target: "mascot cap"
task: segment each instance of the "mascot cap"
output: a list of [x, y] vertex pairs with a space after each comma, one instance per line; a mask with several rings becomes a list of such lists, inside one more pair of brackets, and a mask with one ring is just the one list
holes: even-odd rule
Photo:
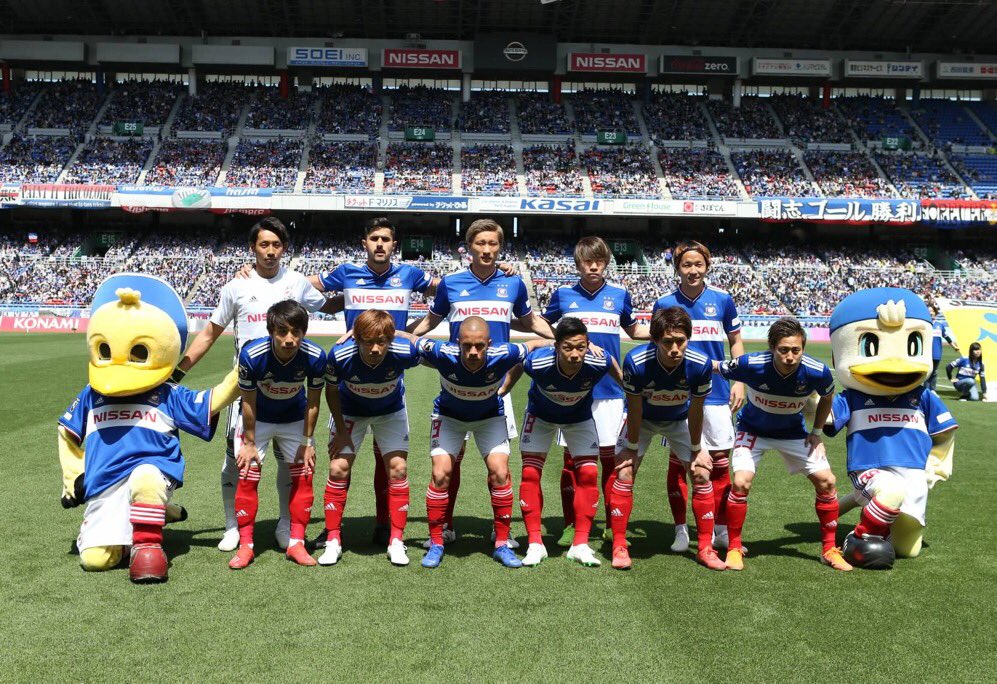
[[128, 288], [139, 291], [142, 303], [155, 307], [165, 312], [175, 324], [179, 334], [181, 350], [185, 348], [188, 334], [188, 323], [185, 308], [179, 295], [166, 281], [150, 275], [134, 273], [119, 273], [108, 278], [98, 287], [94, 295], [91, 310], [92, 314], [105, 304], [120, 301], [115, 291], [121, 288]]
[[859, 321], [877, 319], [879, 315], [877, 309], [891, 300], [896, 303], [904, 302], [906, 310], [906, 318], [925, 321], [931, 324], [933, 320], [927, 306], [921, 298], [910, 289], [885, 287], [862, 290], [849, 295], [839, 303], [832, 313], [830, 320], [830, 333], [846, 325]]

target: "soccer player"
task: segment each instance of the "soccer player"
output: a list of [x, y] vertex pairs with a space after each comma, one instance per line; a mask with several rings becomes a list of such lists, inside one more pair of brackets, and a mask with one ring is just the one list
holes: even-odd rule
[[272, 305], [267, 313], [268, 337], [251, 341], [243, 347], [239, 357], [239, 386], [242, 393], [243, 430], [235, 437], [239, 476], [235, 498], [240, 539], [239, 549], [228, 565], [233, 569], [244, 569], [254, 560], [253, 534], [258, 505], [258, 486], [263, 462], [271, 440], [280, 444], [282, 454], [295, 455], [288, 469], [291, 477], [289, 542], [286, 557], [305, 567], [315, 565], [315, 561], [305, 550], [304, 539], [313, 501], [312, 475], [315, 463], [314, 432], [317, 423], [327, 357], [322, 348], [305, 338], [308, 325], [308, 312], [294, 300], [286, 300]]
[[[479, 316], [488, 322], [490, 339], [494, 345], [508, 344], [512, 319], [517, 319], [523, 329], [547, 339], [553, 339], [554, 335], [550, 325], [532, 310], [525, 283], [520, 276], [502, 274], [496, 265], [503, 246], [504, 234], [502, 227], [492, 219], [478, 219], [469, 226], [466, 236], [466, 242], [472, 261], [468, 269], [444, 276], [441, 280], [428, 314], [410, 331], [417, 336], [425, 335], [446, 318], [449, 324], [451, 342], [457, 342], [460, 324], [469, 316]], [[448, 507], [444, 539], [449, 542], [455, 540], [453, 513], [460, 482], [460, 455], [452, 470], [448, 492]], [[517, 436], [511, 396], [506, 395], [504, 413], [507, 420], [508, 437], [512, 439]]]
[[573, 500], [575, 512], [575, 535], [566, 557], [590, 568], [601, 564], [588, 544], [594, 514], [599, 502], [598, 471], [599, 440], [592, 409], [594, 388], [607, 373], [621, 383], [622, 379], [617, 360], [607, 356], [596, 356], [589, 348], [589, 339], [586, 325], [576, 317], [566, 317], [557, 326], [554, 347], [537, 349], [529, 354], [523, 364], [524, 371], [532, 378], [520, 442], [523, 463], [520, 502], [529, 543], [523, 565], [536, 566], [548, 556], [540, 534], [543, 500], [541, 486], [542, 470], [552, 441], [559, 429], [572, 455], [576, 488]]
[[[267, 217], [254, 225], [249, 234], [249, 247], [256, 261], [248, 277], [235, 277], [222, 288], [218, 304], [204, 329], [198, 334], [178, 366], [174, 379], [178, 382], [207, 353], [229, 324], [234, 324], [235, 358], [248, 341], [267, 336], [266, 324], [267, 310], [276, 302], [292, 298], [311, 312], [335, 313], [343, 304], [326, 298], [309, 283], [305, 276], [282, 265], [281, 260], [289, 244], [289, 234], [283, 223], [275, 217]], [[240, 539], [234, 500], [239, 471], [235, 463], [234, 439], [242, 430], [241, 412], [237, 403], [229, 409], [226, 454], [221, 473], [221, 487], [226, 530], [218, 546], [220, 551], [235, 551]], [[288, 510], [291, 482], [288, 463], [275, 447], [275, 455], [278, 460], [277, 486], [280, 502], [280, 516], [275, 533], [278, 547], [287, 549], [290, 522]]]
[[618, 569], [630, 569], [631, 563], [626, 542], [626, 531], [633, 504], [633, 483], [636, 473], [653, 437], [660, 434], [666, 438], [671, 459], [678, 459], [691, 470], [694, 492], [692, 504], [697, 523], [698, 545], [697, 560], [712, 570], [723, 570], [726, 566], [712, 547], [714, 520], [714, 497], [711, 479], [712, 460], [701, 442], [705, 401], [712, 391], [712, 361], [705, 356], [688, 348], [693, 324], [688, 313], [680, 306], [654, 311], [650, 327], [651, 343], [637, 347], [627, 354], [623, 367], [623, 387], [627, 394], [627, 420], [624, 434], [620, 436], [617, 472], [611, 479], [608, 496], [613, 537], [612, 566]]
[[[953, 386], [960, 394], [960, 401], [977, 401], [986, 399], [987, 387], [985, 376], [985, 367], [983, 362], [982, 345], [978, 342], [973, 342], [969, 348], [969, 356], [957, 359], [948, 364], [946, 368], [947, 376], [951, 382], [954, 371], [957, 377], [953, 382]], [[979, 378], [980, 389], [977, 388], [977, 378]]]
[[[630, 295], [623, 287], [606, 282], [605, 273], [611, 259], [609, 247], [602, 238], [591, 236], [580, 239], [574, 250], [574, 262], [580, 278], [576, 284], [559, 288], [552, 293], [549, 304], [541, 316], [553, 326], [563, 317], [575, 317], [586, 324], [591, 342], [599, 347], [608, 355], [620, 361], [620, 329], [624, 330], [633, 340], [648, 340], [647, 327], [639, 325], [633, 315], [633, 308]], [[599, 438], [599, 456], [602, 467], [602, 479], [607, 525], [605, 535], [609, 534], [609, 506], [607, 485], [615, 467], [616, 444], [625, 416], [623, 392], [618, 384], [607, 375], [595, 386], [592, 410]], [[559, 545], [570, 546], [574, 536], [574, 469], [571, 454], [565, 445], [563, 437], [559, 435], [559, 443], [565, 447], [560, 490], [565, 526]]]
[[[729, 342], [732, 359], [744, 355], [744, 347], [740, 332], [741, 324], [733, 298], [726, 292], [708, 285], [705, 280], [711, 263], [711, 253], [705, 245], [694, 241], [679, 243], [674, 252], [674, 262], [679, 278], [679, 287], [655, 302], [654, 310], [676, 306], [684, 308], [692, 317], [693, 333], [689, 347], [715, 362], [726, 359], [724, 342]], [[744, 402], [744, 387], [739, 383], [729, 385], [725, 378], [714, 379], [712, 392], [706, 401], [702, 442], [710, 453], [713, 465], [711, 476], [714, 492], [715, 546], [728, 546], [725, 503], [730, 484], [729, 459], [735, 441], [731, 413], [738, 410]], [[675, 538], [670, 550], [679, 553], [685, 552], [690, 544], [686, 519], [688, 492], [686, 478], [687, 466], [677, 459], [670, 459], [667, 477], [668, 496], [675, 524]]]
[[364, 311], [354, 321], [353, 338], [337, 344], [329, 353], [326, 378], [326, 396], [333, 422], [329, 445], [330, 467], [324, 500], [327, 537], [324, 554], [317, 561], [323, 565], [334, 565], [342, 555], [341, 527], [352, 465], [369, 427], [381, 449], [384, 465], [388, 470], [389, 480], [387, 496], [391, 529], [387, 546], [388, 558], [393, 565], [407, 565], [409, 561], [403, 539], [409, 505], [409, 485], [407, 474], [409, 426], [404, 397], [403, 372], [419, 363], [418, 351], [411, 341], [396, 336], [392, 316], [383, 310]]
[[[804, 354], [807, 333], [796, 319], [787, 317], [774, 322], [768, 333], [769, 351], [749, 354], [724, 362], [713, 361], [714, 370], [726, 379], [739, 381], [747, 384], [747, 404], [739, 411], [733, 456], [733, 480], [727, 503], [727, 511], [730, 540], [726, 560], [727, 569], [743, 570], [742, 530], [747, 510], [747, 500], [757, 466], [766, 450], [776, 450], [781, 454], [790, 473], [804, 472], [813, 484], [816, 492], [815, 507], [821, 530], [822, 562], [837, 570], [847, 571], [852, 569], [834, 543], [839, 509], [836, 496], [835, 477], [830, 467], [820, 435], [832, 406], [835, 380], [826, 364]], [[803, 413], [810, 395], [815, 391], [820, 395], [811, 431], [807, 431]]]
[[948, 328], [943, 319], [938, 321], [939, 313], [938, 308], [933, 305], [929, 306], [932, 315], [933, 321], [932, 359], [933, 365], [932, 372], [928, 379], [927, 384], [930, 389], [935, 390], [937, 385], [937, 373], [940, 362], [943, 356], [943, 340], [949, 344], [954, 350], [959, 351], [959, 347], [954, 341], [949, 334]]
[[505, 412], [505, 403], [499, 393], [506, 372], [523, 361], [529, 351], [551, 343], [547, 340], [531, 340], [525, 344], [492, 345], [488, 324], [482, 317], [472, 316], [463, 320], [459, 328], [457, 344], [424, 339], [417, 343], [424, 363], [439, 371], [441, 390], [435, 401], [430, 433], [431, 437], [432, 477], [427, 491], [426, 502], [431, 544], [422, 562], [423, 567], [434, 568], [440, 565], [444, 553], [443, 536], [448, 508], [448, 487], [454, 465], [465, 446], [465, 436], [472, 435], [488, 470], [488, 480], [494, 517], [495, 545], [493, 557], [507, 567], [518, 567], [522, 564], [508, 545], [513, 495], [508, 463], [510, 451]]

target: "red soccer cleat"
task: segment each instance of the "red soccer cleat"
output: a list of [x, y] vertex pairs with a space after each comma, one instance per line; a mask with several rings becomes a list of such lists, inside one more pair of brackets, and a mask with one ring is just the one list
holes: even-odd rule
[[248, 545], [240, 545], [235, 555], [230, 561], [229, 564], [230, 569], [237, 570], [245, 568], [253, 562], [255, 555], [252, 547]]
[[168, 581], [168, 559], [160, 544], [137, 544], [132, 547], [129, 567], [130, 581], [137, 583], [158, 583]]
[[725, 562], [719, 558], [715, 550], [711, 547], [706, 547], [697, 553], [697, 561], [708, 569], [720, 571], [724, 570], [728, 567]]
[[620, 570], [629, 570], [632, 566], [632, 562], [627, 549], [625, 546], [618, 546], [613, 549], [612, 554], [612, 568]]
[[313, 557], [309, 555], [303, 543], [299, 542], [289, 546], [286, 552], [286, 558], [300, 565], [305, 566], [313, 566], [317, 565], [317, 561]]

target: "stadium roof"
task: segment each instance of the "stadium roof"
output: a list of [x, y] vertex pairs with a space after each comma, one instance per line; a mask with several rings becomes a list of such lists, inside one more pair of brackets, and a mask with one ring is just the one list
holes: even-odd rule
[[949, 52], [993, 52], [997, 42], [997, 3], [992, 0], [612, 0], [559, 0], [546, 5], [537, 0], [142, 0], [34, 0], [30, 2], [0, 0], [0, 33], [29, 34], [251, 36], [400, 39], [414, 33], [425, 39], [474, 39], [478, 34], [498, 31], [553, 33], [562, 42], [660, 44], [803, 48], [846, 50]]

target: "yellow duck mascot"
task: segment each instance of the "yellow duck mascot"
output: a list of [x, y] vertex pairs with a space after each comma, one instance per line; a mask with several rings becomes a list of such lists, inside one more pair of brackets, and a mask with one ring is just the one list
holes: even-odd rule
[[195, 391], [167, 382], [180, 359], [187, 339], [187, 317], [181, 298], [167, 282], [148, 275], [124, 273], [108, 277], [95, 292], [87, 338], [89, 354], [89, 382], [58, 421], [58, 443], [63, 476], [62, 506], [71, 507], [86, 503], [84, 518], [77, 541], [83, 570], [96, 571], [112, 569], [120, 563], [127, 547], [131, 547], [129, 563], [131, 581], [142, 583], [167, 581], [168, 561], [162, 546], [164, 523], [182, 516], [182, 509], [168, 504], [174, 489], [183, 485], [184, 464], [179, 437], [180, 429], [209, 441], [215, 432], [218, 411], [233, 401], [238, 391], [235, 370], [211, 390]]
[[872, 569], [891, 568], [895, 557], [916, 557], [921, 549], [928, 491], [937, 481], [947, 479], [951, 473], [956, 422], [936, 393], [923, 385], [932, 370], [932, 317], [926, 305], [914, 292], [900, 288], [878, 288], [859, 291], [845, 298], [833, 311], [830, 321], [832, 351], [836, 378], [845, 389], [835, 398], [825, 434], [833, 436], [846, 427], [847, 470], [855, 490], [841, 498], [841, 513], [861, 505], [861, 520], [842, 546], [847, 560], [854, 565]]

